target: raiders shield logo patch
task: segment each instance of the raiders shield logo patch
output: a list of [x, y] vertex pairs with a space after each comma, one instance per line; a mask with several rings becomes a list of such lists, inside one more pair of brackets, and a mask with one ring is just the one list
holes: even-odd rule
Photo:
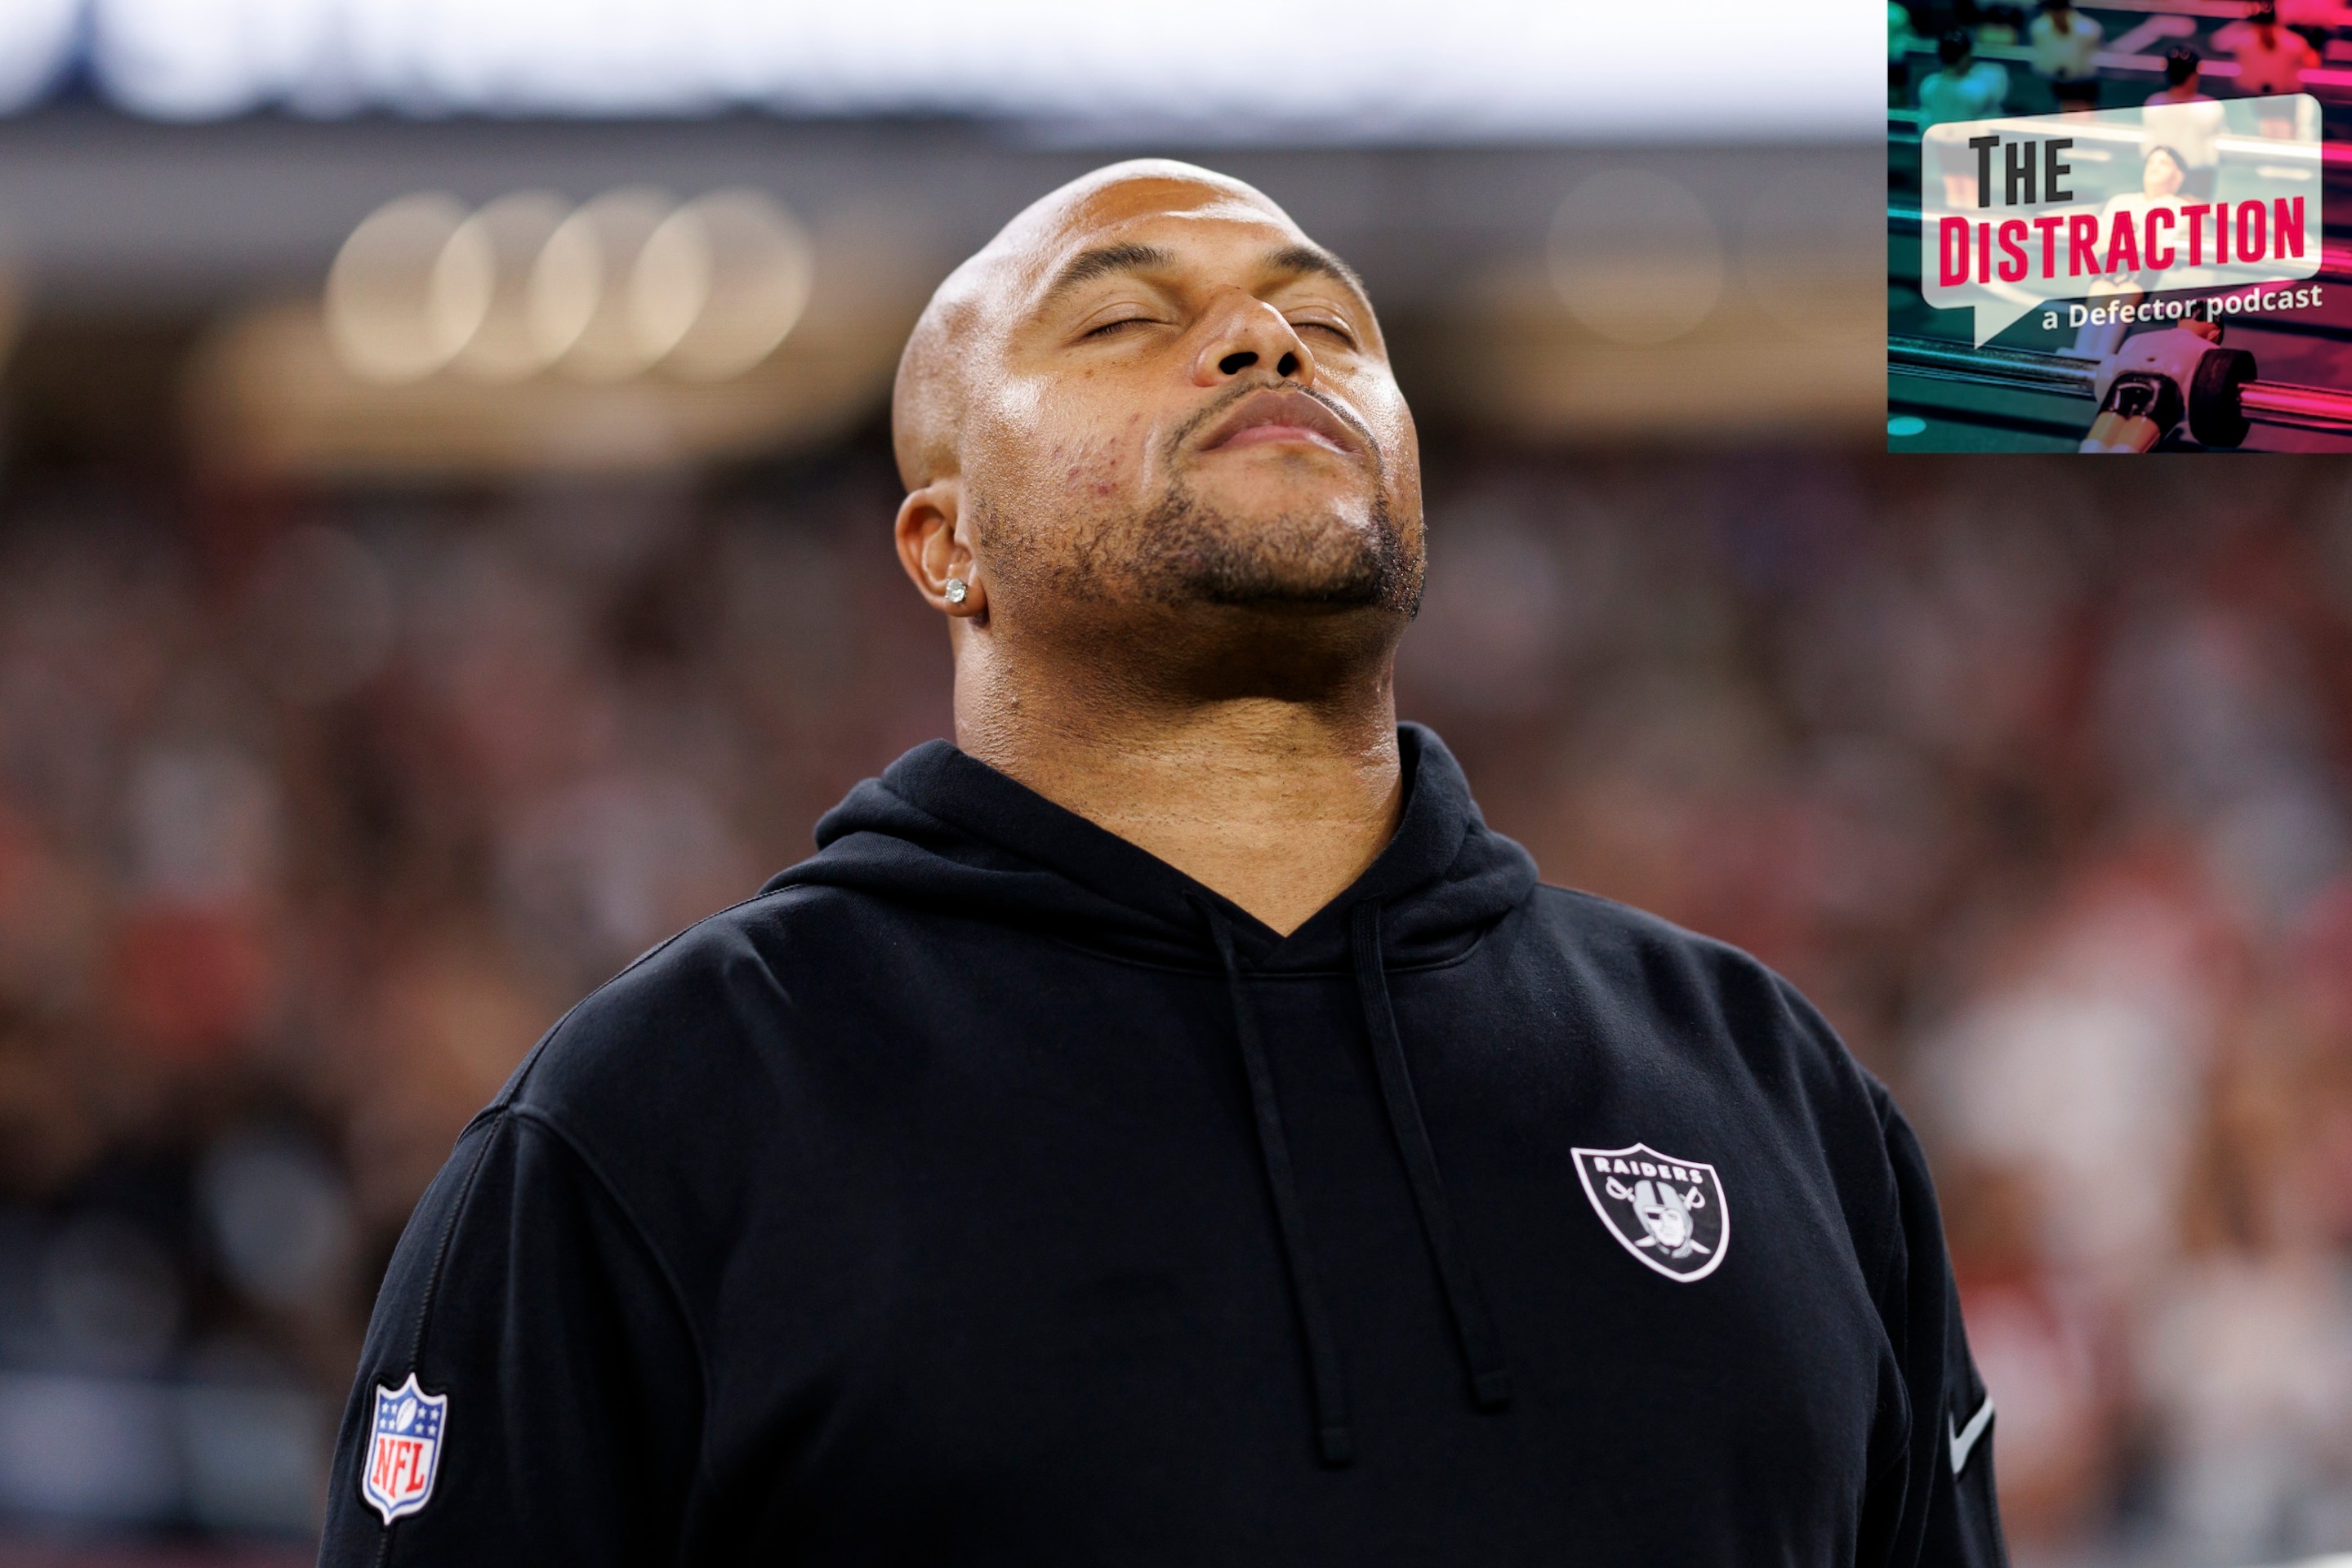
[[1641, 1143], [1615, 1150], [1574, 1149], [1573, 1153], [1584, 1190], [1605, 1226], [1628, 1252], [1656, 1271], [1680, 1282], [1695, 1281], [1713, 1272], [1722, 1262], [1730, 1236], [1727, 1206], [1719, 1177], [1712, 1164], [1669, 1156]]
[[381, 1514], [385, 1523], [421, 1510], [430, 1499], [443, 1445], [448, 1396], [424, 1394], [413, 1372], [399, 1389], [376, 1387], [370, 1444], [359, 1473], [363, 1499]]

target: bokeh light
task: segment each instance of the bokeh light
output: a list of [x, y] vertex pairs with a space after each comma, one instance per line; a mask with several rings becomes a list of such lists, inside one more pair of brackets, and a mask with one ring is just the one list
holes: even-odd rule
[[1561, 203], [1553, 228], [1549, 254], [1552, 280], [1569, 311], [1591, 331], [1613, 342], [1638, 344], [1663, 342], [1680, 337], [1707, 317], [1722, 290], [1726, 274], [1725, 248], [1716, 222], [1704, 204], [1685, 186], [1664, 174], [1637, 167], [1603, 170], [1580, 181]]
[[391, 384], [417, 380], [446, 366], [472, 337], [490, 308], [496, 283], [496, 260], [479, 229], [468, 227], [468, 211], [452, 196], [427, 193], [394, 199], [363, 219], [343, 244], [328, 275], [323, 300], [327, 331], [346, 369], [364, 380]]

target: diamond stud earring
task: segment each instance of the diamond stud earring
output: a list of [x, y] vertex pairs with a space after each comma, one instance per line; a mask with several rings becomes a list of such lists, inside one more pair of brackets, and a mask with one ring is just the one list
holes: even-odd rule
[[962, 578], [950, 577], [944, 586], [944, 596], [950, 605], [961, 605], [968, 595], [968, 584]]

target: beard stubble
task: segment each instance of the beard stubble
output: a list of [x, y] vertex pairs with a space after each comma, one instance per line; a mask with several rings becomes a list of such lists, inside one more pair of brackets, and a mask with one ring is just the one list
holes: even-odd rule
[[[1191, 441], [1199, 430], [1261, 386], [1244, 384], [1197, 412], [1165, 441], [1161, 458], [1171, 479], [1161, 497], [1140, 512], [1097, 520], [1076, 536], [1050, 574], [1064, 593], [1088, 601], [1139, 601], [1164, 607], [1207, 605], [1233, 607], [1387, 608], [1409, 617], [1417, 613], [1423, 584], [1423, 557], [1410, 547], [1392, 512], [1383, 461], [1370, 434], [1343, 410], [1324, 405], [1361, 434], [1373, 479], [1368, 512], [1360, 525], [1327, 512], [1239, 514], [1201, 495], [1186, 479]], [[1036, 564], [1034, 547], [1015, 550]]]

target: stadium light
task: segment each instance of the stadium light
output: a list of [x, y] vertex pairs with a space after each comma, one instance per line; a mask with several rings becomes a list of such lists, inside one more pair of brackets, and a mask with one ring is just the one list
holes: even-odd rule
[[720, 381], [740, 375], [771, 355], [799, 321], [814, 285], [814, 249], [807, 230], [793, 214], [759, 191], [723, 190], [676, 206], [660, 192], [637, 186], [606, 194], [575, 209], [552, 193], [533, 191], [503, 196], [469, 214], [455, 198], [431, 192], [401, 197], [382, 206], [357, 226], [331, 267], [321, 305], [335, 355], [353, 376], [386, 385], [415, 382], [446, 368], [477, 382], [511, 384], [555, 367], [583, 382], [614, 382], [657, 369], [684, 381]]
[[530, 289], [530, 323], [544, 353], [569, 375], [587, 382], [614, 382], [643, 374], [661, 357], [664, 346], [637, 327], [629, 307], [632, 278], [649, 240], [669, 216], [676, 204], [667, 193], [651, 187], [631, 187], [608, 193], [579, 206], [549, 238], [537, 261]]
[[326, 327], [340, 361], [352, 374], [366, 381], [390, 384], [422, 379], [446, 365], [472, 337], [488, 309], [492, 260], [478, 254], [479, 235], [467, 238], [467, 210], [454, 196], [425, 192], [389, 202], [362, 221], [341, 247], [327, 276], [323, 302]]

